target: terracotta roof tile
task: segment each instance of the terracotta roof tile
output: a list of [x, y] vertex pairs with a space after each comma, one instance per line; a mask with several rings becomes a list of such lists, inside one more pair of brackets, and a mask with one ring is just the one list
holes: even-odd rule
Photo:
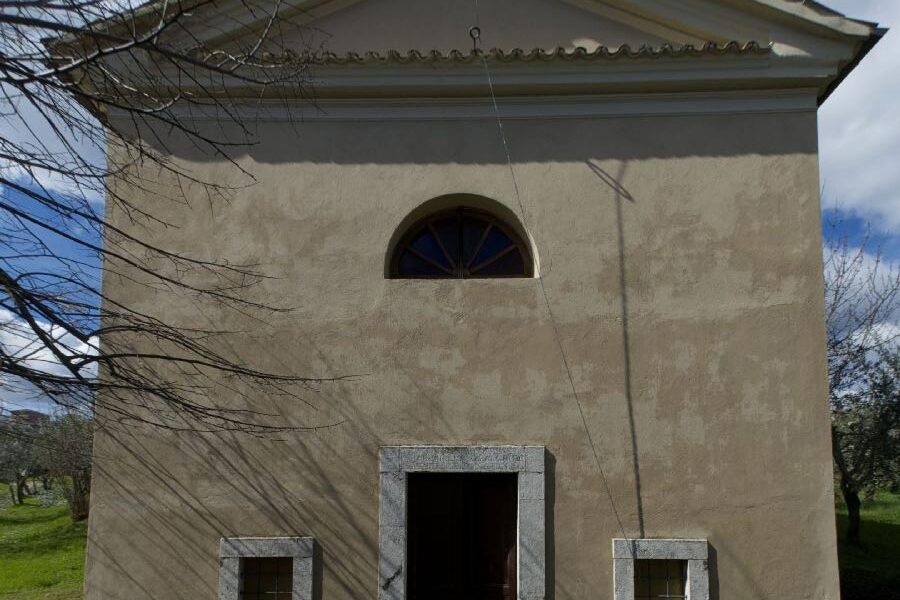
[[504, 50], [495, 48], [487, 51], [477, 49], [468, 52], [453, 50], [445, 53], [437, 50], [422, 52], [415, 50], [404, 52], [393, 50], [383, 53], [375, 52], [338, 54], [332, 53], [321, 53], [297, 55], [269, 56], [263, 57], [273, 61], [300, 60], [322, 65], [391, 64], [470, 63], [484, 59], [494, 62], [579, 61], [627, 59], [671, 58], [715, 56], [764, 55], [771, 52], [771, 46], [763, 46], [753, 41], [742, 43], [734, 41], [723, 44], [707, 43], [701, 46], [682, 45], [643, 46], [634, 50], [627, 45], [614, 48], [602, 46], [591, 52], [581, 46], [573, 49], [558, 48], [553, 50], [535, 49], [528, 51], [521, 49]]

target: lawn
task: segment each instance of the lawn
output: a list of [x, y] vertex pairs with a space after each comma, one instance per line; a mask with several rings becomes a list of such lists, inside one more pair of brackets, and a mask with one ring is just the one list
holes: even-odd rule
[[861, 533], [864, 548], [857, 548], [843, 543], [847, 522], [846, 507], [840, 502], [837, 508], [837, 519], [843, 600], [900, 600], [900, 494], [885, 493], [877, 494], [874, 499], [864, 502], [861, 513], [862, 518]]
[[25, 505], [0, 507], [0, 600], [79, 600], [82, 595], [86, 527], [84, 522], [74, 523], [70, 520], [65, 504], [43, 507], [37, 498], [28, 498]]

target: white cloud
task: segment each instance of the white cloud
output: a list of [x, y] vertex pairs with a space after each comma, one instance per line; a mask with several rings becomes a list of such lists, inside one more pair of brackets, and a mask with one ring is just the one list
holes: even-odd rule
[[[24, 359], [23, 364], [29, 368], [55, 375], [66, 376], [70, 374], [49, 349], [44, 346], [28, 323], [7, 309], [0, 308], [0, 345], [5, 355], [14, 359]], [[63, 354], [68, 356], [81, 355], [95, 355], [98, 347], [96, 338], [92, 338], [86, 343], [65, 332], [61, 327], [38, 321], [37, 325], [47, 337], [55, 341]], [[94, 375], [95, 369], [88, 375]]]
[[[72, 374], [43, 343], [27, 323], [9, 310], [0, 308], [0, 348], [4, 354], [14, 359], [21, 359], [24, 366], [49, 374], [66, 377]], [[0, 408], [13, 409], [23, 407], [44, 409], [49, 408], [49, 401], [40, 399], [37, 390], [21, 379], [0, 372]], [[38, 326], [48, 336], [56, 341], [66, 355], [84, 354], [95, 355], [98, 349], [98, 342], [95, 337], [85, 343], [64, 332], [61, 328], [44, 322], [38, 322]], [[97, 364], [93, 363], [83, 369], [83, 374], [88, 377], [95, 377], [97, 373]]]
[[897, 30], [889, 32], [821, 108], [819, 113], [822, 178], [826, 205], [835, 205], [867, 220], [886, 231], [900, 233], [900, 148], [900, 113], [897, 109], [900, 95], [900, 3], [896, 0], [826, 0], [827, 5], [852, 17], [879, 22], [883, 26], [895, 26]]
[[[0, 148], [5, 154], [14, 156], [31, 155], [44, 158], [51, 164], [73, 172], [88, 170], [101, 172], [106, 162], [104, 148], [100, 145], [103, 141], [103, 128], [97, 123], [92, 137], [76, 137], [72, 131], [57, 119], [51, 122], [32, 105], [22, 99], [21, 94], [11, 91], [9, 87], [0, 85]], [[88, 179], [39, 168], [27, 168], [11, 159], [0, 159], [0, 174], [20, 185], [33, 189], [41, 187], [49, 193], [85, 198], [94, 205], [102, 205], [103, 199], [102, 183], [97, 179]], [[93, 120], [73, 99], [66, 108], [84, 119]]]
[[[866, 248], [852, 247], [832, 249], [826, 245], [824, 249], [825, 258], [826, 300], [829, 332], [844, 337], [850, 343], [860, 344], [873, 349], [880, 346], [900, 347], [900, 310], [897, 299], [882, 306], [875, 315], [876, 323], [867, 323], [873, 304], [890, 291], [896, 289], [897, 278], [900, 273], [900, 260], [893, 260], [866, 252]], [[878, 354], [873, 350], [868, 356], [869, 360], [878, 361]], [[841, 290], [839, 301], [835, 304], [834, 288]]]
[[33, 168], [29, 171], [24, 167], [7, 159], [0, 159], [0, 174], [5, 178], [13, 181], [17, 184], [30, 188], [42, 188], [52, 194], [56, 194], [80, 197], [83, 194], [91, 199], [92, 204], [98, 202], [100, 197], [94, 190], [88, 189], [74, 178], [56, 172], [38, 168]]
[[896, 343], [900, 338], [900, 324], [884, 322], [876, 324], [873, 328], [872, 337], [876, 339], [878, 344], [883, 344]]

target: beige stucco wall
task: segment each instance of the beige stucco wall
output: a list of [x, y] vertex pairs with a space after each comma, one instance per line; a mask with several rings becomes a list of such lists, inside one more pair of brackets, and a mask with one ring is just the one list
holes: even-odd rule
[[[449, 3], [444, 0], [370, 0], [352, 5], [315, 21], [314, 39], [329, 51], [337, 53], [418, 49], [423, 52], [434, 48], [444, 52], [469, 49], [473, 46], [468, 31], [475, 23], [482, 27], [485, 46], [505, 49], [522, 48], [529, 50], [536, 47], [546, 49], [584, 47], [591, 51], [602, 45], [613, 48], [626, 44], [636, 49], [645, 45], [658, 46], [668, 40], [566, 3], [550, 0], [492, 0], [479, 2], [476, 14], [476, 3]], [[308, 41], [311, 34], [304, 32]]]
[[[630, 538], [639, 534], [634, 464], [638, 465], [646, 537], [709, 538], [714, 553], [713, 588], [721, 599], [838, 600], [837, 575], [825, 374], [820, 231], [815, 114], [791, 114], [648, 117], [509, 121], [506, 125], [525, 211], [523, 223], [536, 246], [552, 317], [537, 280], [403, 281], [384, 279], [385, 248], [403, 218], [428, 199], [457, 191], [485, 195], [521, 215], [493, 121], [365, 122], [262, 123], [259, 144], [238, 158], [260, 181], [212, 212], [200, 197], [193, 209], [148, 204], [182, 227], [154, 233], [156, 241], [214, 257], [261, 263], [274, 276], [257, 290], [271, 302], [297, 309], [259, 322], [107, 277], [106, 293], [181, 322], [243, 330], [223, 344], [259, 368], [319, 376], [355, 376], [302, 393], [308, 403], [260, 397], [258, 407], [281, 412], [292, 425], [335, 425], [273, 439], [152, 432], [99, 433], [88, 548], [87, 599], [213, 599], [216, 594], [218, 538], [223, 535], [312, 535], [322, 546], [325, 600], [375, 598], [377, 570], [378, 446], [400, 444], [539, 444], [552, 455], [548, 559], [556, 600], [612, 599], [611, 537], [622, 537], [616, 511]], [[613, 497], [605, 493], [563, 363], [567, 362]], [[230, 182], [234, 167], [180, 156], [201, 177]]]

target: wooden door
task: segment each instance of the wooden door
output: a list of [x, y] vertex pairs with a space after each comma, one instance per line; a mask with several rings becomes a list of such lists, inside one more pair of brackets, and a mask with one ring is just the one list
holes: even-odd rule
[[516, 600], [516, 570], [517, 474], [451, 474], [425, 473], [408, 475], [408, 595], [411, 600]]

